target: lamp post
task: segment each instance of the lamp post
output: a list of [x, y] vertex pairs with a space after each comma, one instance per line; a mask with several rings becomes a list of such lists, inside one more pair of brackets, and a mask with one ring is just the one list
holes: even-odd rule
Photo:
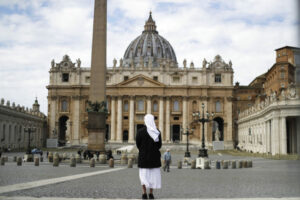
[[194, 130], [193, 129], [185, 128], [187, 129], [181, 128], [182, 135], [183, 134], [187, 136], [186, 150], [184, 158], [185, 157], [191, 157], [189, 150], [189, 134], [193, 133]]
[[24, 132], [27, 132], [28, 134], [28, 144], [26, 152], [26, 154], [32, 154], [30, 144], [30, 139], [31, 141], [30, 136], [30, 134], [36, 131], [36, 129], [34, 128], [28, 127], [30, 128], [24, 128]]
[[194, 121], [202, 123], [202, 144], [200, 150], [199, 148], [199, 153], [198, 157], [208, 157], [207, 150], [206, 148], [205, 150], [205, 142], [204, 129], [204, 125], [205, 123], [210, 121], [210, 116], [213, 117], [214, 115], [214, 113], [209, 114], [211, 113], [206, 112], [206, 119], [204, 113], [204, 109], [205, 107], [203, 102], [202, 105], [202, 118], [201, 115], [200, 111], [196, 112], [193, 112], [192, 117], [193, 115]]

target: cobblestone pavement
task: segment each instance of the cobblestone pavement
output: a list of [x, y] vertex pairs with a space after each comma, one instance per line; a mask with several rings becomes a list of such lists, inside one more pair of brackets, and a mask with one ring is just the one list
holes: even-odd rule
[[[199, 199], [221, 198], [225, 199], [238, 198], [284, 198], [293, 197], [293, 199], [300, 199], [300, 161], [274, 160], [268, 160], [260, 158], [249, 158], [235, 157], [227, 155], [211, 155], [210, 160], [239, 160], [237, 159], [253, 160], [253, 168], [218, 170], [216, 169], [204, 170], [197, 169], [193, 170], [188, 166], [183, 166], [183, 169], [176, 169], [177, 161], [183, 158], [183, 154], [173, 154], [173, 161], [170, 173], [162, 171], [162, 189], [154, 191], [156, 198], [170, 199], [174, 198], [179, 199]], [[55, 199], [59, 197], [64, 198], [103, 198], [114, 199], [118, 198], [127, 199], [138, 199], [141, 195], [141, 188], [138, 175], [138, 169], [136, 165], [131, 169], [125, 168], [118, 171], [89, 176], [67, 181], [62, 181], [57, 183], [34, 187], [30, 189], [18, 190], [11, 192], [0, 194], [0, 199], [31, 199], [30, 197], [39, 197]], [[111, 169], [106, 165], [97, 165], [96, 168], [91, 168], [86, 164], [79, 164], [76, 168], [72, 168], [67, 164], [62, 164], [58, 167], [53, 167], [50, 163], [44, 162], [41, 166], [37, 167], [33, 166], [33, 163], [26, 163], [22, 166], [17, 166], [11, 161], [0, 167], [0, 188], [6, 186], [14, 184], [75, 175], [106, 170]], [[120, 168], [120, 165], [116, 165], [115, 168]]]

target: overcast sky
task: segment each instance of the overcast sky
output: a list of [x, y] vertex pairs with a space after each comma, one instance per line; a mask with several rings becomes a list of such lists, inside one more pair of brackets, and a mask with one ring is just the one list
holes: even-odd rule
[[[130, 42], [142, 33], [144, 24], [148, 17], [150, 9], [160, 35], [167, 39], [174, 48], [179, 66], [182, 67], [183, 58], [186, 58], [189, 64], [192, 60], [196, 67], [200, 67], [203, 59], [210, 61], [218, 54], [227, 62], [232, 61], [234, 72], [234, 82], [237, 81], [246, 86], [257, 76], [267, 71], [275, 62], [275, 49], [287, 45], [300, 47], [297, 38], [297, 25], [299, 21], [297, 17], [297, 0], [174, 0], [108, 0], [107, 59], [107, 65], [111, 67], [113, 58], [120, 60]], [[49, 75], [50, 63], [52, 59], [59, 63], [64, 55], [68, 54], [74, 63], [78, 57], [82, 62], [82, 67], [90, 67], [91, 55], [93, 11], [93, 0], [0, 0], [0, 97], [25, 107], [31, 107], [36, 96], [38, 99], [43, 113], [47, 114], [47, 86], [49, 82]]]

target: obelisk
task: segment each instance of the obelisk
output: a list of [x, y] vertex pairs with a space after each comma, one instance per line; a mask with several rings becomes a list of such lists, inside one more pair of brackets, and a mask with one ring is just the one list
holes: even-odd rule
[[[92, 104], [104, 102], [106, 101], [105, 93], [106, 91], [106, 41], [107, 19], [107, 0], [95, 0], [94, 5], [94, 10], [93, 33], [92, 45], [91, 68], [91, 77], [89, 93], [89, 100]], [[105, 138], [106, 118], [106, 113], [102, 112], [92, 111], [88, 111], [88, 150], [95, 151], [93, 152], [105, 151], [105, 146], [104, 142]]]

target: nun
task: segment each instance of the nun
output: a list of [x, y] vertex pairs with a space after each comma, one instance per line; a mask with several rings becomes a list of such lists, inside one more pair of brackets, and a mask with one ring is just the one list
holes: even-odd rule
[[[160, 169], [161, 165], [161, 154], [159, 150], [161, 148], [162, 144], [160, 131], [156, 127], [153, 114], [146, 114], [144, 118], [145, 126], [141, 128], [137, 131], [136, 140], [136, 144], [139, 151], [138, 159], [139, 175], [140, 180], [142, 187], [143, 192], [142, 199], [154, 199], [153, 189], [161, 189], [161, 173]], [[149, 195], [147, 195], [147, 187], [149, 190]]]

